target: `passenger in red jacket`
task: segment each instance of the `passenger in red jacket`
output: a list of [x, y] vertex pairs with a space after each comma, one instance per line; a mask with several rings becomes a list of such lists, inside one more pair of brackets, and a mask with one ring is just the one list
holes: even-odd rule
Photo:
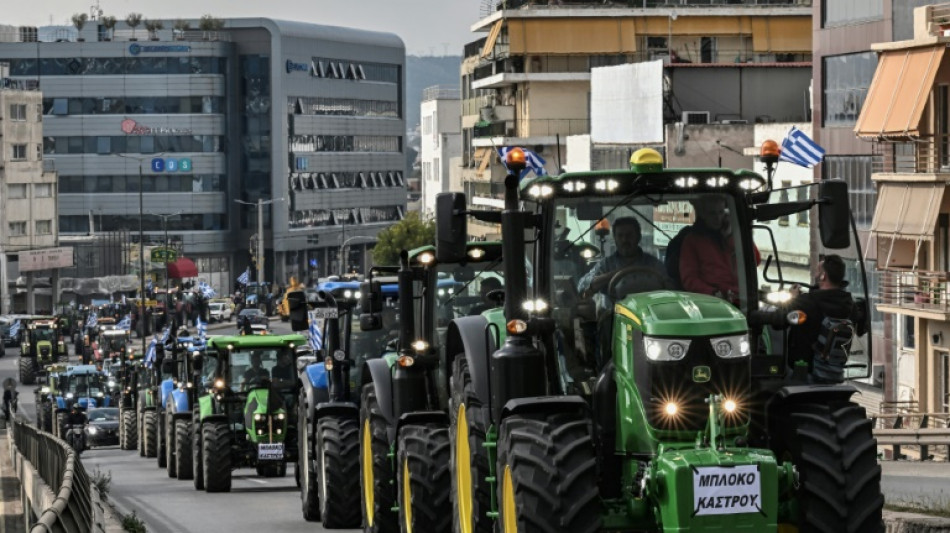
[[725, 197], [710, 196], [701, 198], [693, 202], [696, 221], [683, 240], [680, 256], [679, 269], [682, 287], [687, 291], [717, 296], [728, 300], [734, 303], [738, 302], [739, 288], [735, 246]]

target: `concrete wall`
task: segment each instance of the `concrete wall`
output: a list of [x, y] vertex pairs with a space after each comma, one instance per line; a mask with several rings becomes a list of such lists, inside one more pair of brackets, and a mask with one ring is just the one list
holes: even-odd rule
[[666, 69], [672, 85], [674, 109], [678, 111], [709, 111], [711, 121], [731, 119], [741, 119], [750, 122], [801, 122], [807, 118], [808, 91], [812, 74], [811, 69], [806, 67], [702, 67], [674, 66]]

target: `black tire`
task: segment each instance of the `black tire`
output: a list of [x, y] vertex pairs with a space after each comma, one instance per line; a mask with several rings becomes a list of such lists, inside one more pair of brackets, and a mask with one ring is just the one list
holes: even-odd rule
[[881, 468], [877, 460], [877, 445], [872, 433], [872, 421], [868, 419], [864, 408], [851, 402], [811, 403], [794, 405], [789, 409], [787, 417], [776, 421], [773, 427], [776, 435], [782, 436], [772, 440], [778, 444], [777, 455], [781, 461], [791, 460], [799, 472], [799, 487], [794, 494], [779, 496], [797, 499], [799, 511], [797, 527], [800, 533], [879, 533], [885, 531], [882, 516], [884, 498], [881, 492]]
[[137, 412], [136, 415], [137, 425], [136, 423], [137, 445], [137, 449], [140, 457], [145, 457], [145, 437], [144, 416], [144, 412]]
[[[548, 415], [526, 416], [513, 415], [502, 422], [498, 444], [498, 489], [499, 527], [504, 532], [509, 519], [519, 533], [526, 533], [557, 531], [569, 531], [573, 533], [592, 533], [600, 531], [602, 511], [598, 487], [597, 463], [590, 420], [584, 416], [572, 413], [557, 413]], [[506, 517], [506, 509], [516, 509], [515, 516]]]
[[204, 479], [204, 475], [202, 441], [202, 426], [200, 423], [199, 413], [197, 408], [193, 411], [192, 434], [192, 452], [193, 482], [195, 490], [205, 490]]
[[320, 510], [318, 494], [318, 487], [313, 465], [310, 431], [306, 414], [307, 406], [305, 393], [301, 392], [298, 402], [298, 459], [296, 471], [300, 481], [301, 507], [303, 516], [306, 521], [314, 522], [320, 520]]
[[205, 490], [210, 493], [219, 492], [230, 492], [232, 479], [230, 459], [231, 451], [231, 434], [227, 423], [220, 421], [209, 421], [202, 424], [202, 461]]
[[318, 421], [315, 440], [315, 449], [320, 511], [324, 529], [346, 529], [359, 527], [362, 517], [358, 503], [361, 499], [359, 468], [360, 461], [359, 422], [356, 418], [327, 416]]
[[67, 413], [63, 412], [56, 413], [54, 429], [56, 436], [61, 439], [66, 440], [66, 434], [65, 425], [67, 417]]
[[415, 531], [440, 532], [450, 533], [452, 529], [450, 491], [452, 480], [449, 464], [451, 455], [448, 428], [440, 424], [428, 424], [426, 425], [405, 425], [400, 428], [398, 437], [397, 484], [397, 492], [399, 496], [399, 523], [403, 532]]
[[187, 419], [179, 419], [174, 421], [174, 446], [175, 468], [169, 467], [169, 471], [175, 470], [175, 476], [180, 480], [190, 480], [193, 476], [193, 458], [191, 428], [191, 420]]
[[[363, 528], [365, 533], [390, 533], [398, 530], [398, 516], [392, 510], [396, 503], [392, 462], [389, 456], [390, 444], [388, 437], [388, 424], [380, 409], [373, 384], [369, 383], [363, 386], [360, 413], [360, 457], [372, 456], [372, 467], [367, 469], [363, 460], [359, 461], [363, 491], [361, 508]], [[366, 502], [366, 494], [372, 495], [372, 502]]]
[[36, 378], [35, 360], [29, 357], [21, 357], [19, 360], [19, 380], [21, 384], [28, 385], [35, 384]]
[[[486, 404], [479, 399], [473, 385], [465, 354], [458, 354], [453, 361], [451, 384], [450, 425], [449, 432], [451, 443], [450, 465], [451, 469], [451, 481], [450, 485], [454, 532], [469, 531], [476, 533], [492, 533], [494, 529], [493, 520], [486, 515], [491, 509], [491, 486], [486, 480], [490, 475], [488, 454], [484, 444], [488, 422], [488, 413]], [[459, 497], [460, 479], [459, 467], [465, 468], [466, 462], [470, 473], [471, 486], [467, 489], [471, 506], [464, 506]], [[468, 453], [460, 449], [456, 440], [463, 430], [468, 436]], [[472, 525], [467, 528], [461, 528], [463, 519]], [[459, 417], [464, 417], [463, 424], [459, 424]]]
[[155, 433], [156, 439], [155, 437], [156, 447], [155, 445], [157, 467], [162, 469], [166, 468], [166, 461], [167, 459], [166, 452], [168, 448], [166, 439], [167, 431], [167, 414], [160, 414], [156, 411], [155, 416], [156, 422]]
[[121, 449], [126, 450], [130, 450], [137, 449], [138, 443], [138, 434], [136, 424], [136, 414], [134, 410], [130, 409], [124, 409], [121, 422], [125, 442]]
[[42, 430], [48, 432], [52, 432], [52, 403], [48, 401], [44, 401], [41, 407], [42, 417]]
[[157, 425], [158, 425], [157, 412], [149, 410], [143, 414], [143, 444], [144, 456], [147, 458], [156, 458], [158, 445], [157, 441], [158, 431]]
[[164, 419], [164, 435], [163, 444], [165, 460], [163, 465], [159, 465], [165, 467], [170, 478], [177, 478], [177, 468], [175, 450], [176, 441], [175, 440], [175, 421], [171, 418], [171, 414], [166, 412]]

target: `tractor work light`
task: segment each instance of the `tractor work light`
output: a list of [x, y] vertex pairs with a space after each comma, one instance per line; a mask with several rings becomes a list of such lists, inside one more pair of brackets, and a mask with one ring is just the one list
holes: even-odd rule
[[429, 344], [424, 340], [420, 340], [413, 341], [412, 348], [417, 352], [424, 352], [429, 349]]
[[43, 386], [45, 387], [41, 387], [40, 392], [44, 394], [49, 393], [50, 391], [49, 387]]
[[277, 419], [280, 420], [284, 420], [285, 418], [285, 414], [283, 413], [278, 413], [276, 416]]
[[223, 379], [216, 379], [214, 383], [214, 387], [218, 389], [223, 389], [225, 385], [225, 383]]
[[579, 253], [582, 259], [589, 260], [595, 258], [598, 254], [596, 248], [590, 246], [586, 246], [581, 249]]
[[731, 399], [726, 399], [723, 403], [723, 408], [725, 412], [730, 413], [734, 413], [738, 409], [738, 405], [736, 401]]
[[265, 417], [263, 414], [259, 413], [255, 413], [254, 418], [255, 421], [260, 422], [258, 421], [262, 421], [266, 418]]
[[278, 428], [277, 430], [276, 428], [276, 434], [280, 435], [281, 433], [282, 435], [282, 429]]
[[525, 310], [529, 312], [544, 313], [548, 308], [548, 303], [541, 299], [534, 299], [523, 302], [522, 307]]
[[68, 399], [72, 399], [74, 397], [74, 393], [70, 392], [69, 391], [66, 395], [67, 400]]
[[257, 429], [257, 434], [259, 435], [263, 435], [264, 433], [263, 429]]
[[425, 265], [431, 264], [435, 259], [435, 255], [431, 252], [426, 251], [421, 253], [418, 257], [418, 261], [422, 264]]
[[333, 369], [334, 363], [333, 358], [329, 356], [327, 356], [324, 361], [326, 371], [330, 371]]
[[528, 188], [527, 194], [534, 198], [547, 198], [553, 195], [554, 191], [552, 186], [548, 184], [540, 184], [542, 185], [535, 184]]
[[674, 185], [680, 188], [690, 188], [694, 187], [698, 185], [699, 181], [696, 177], [692, 176], [686, 177], [679, 177], [674, 180]]
[[801, 325], [805, 323], [807, 319], [807, 315], [803, 311], [797, 310], [793, 310], [786, 315], [787, 320], [790, 325]]
[[580, 180], [576, 180], [574, 181], [568, 181], [562, 184], [562, 189], [566, 192], [572, 193], [575, 192], [583, 192], [587, 187], [587, 182]]
[[107, 382], [107, 386], [111, 388], [115, 386], [116, 384], [116, 382], [111, 380]]
[[788, 291], [776, 291], [770, 292], [765, 296], [766, 301], [772, 304], [781, 304], [786, 303], [792, 299], [792, 294]]
[[484, 257], [486, 253], [484, 249], [480, 248], [473, 248], [468, 250], [467, 254], [471, 259], [475, 260], [479, 260]]
[[650, 360], [659, 362], [666, 361], [677, 361], [683, 359], [688, 351], [691, 341], [683, 339], [669, 339], [650, 337], [644, 337], [644, 341], [646, 354]]
[[667, 416], [672, 417], [676, 416], [679, 410], [678, 405], [674, 402], [668, 402], [664, 407], [664, 412]]

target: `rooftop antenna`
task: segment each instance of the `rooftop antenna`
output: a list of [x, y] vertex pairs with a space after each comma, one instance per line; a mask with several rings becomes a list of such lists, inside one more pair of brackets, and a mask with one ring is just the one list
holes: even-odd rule
[[100, 6], [99, 1], [100, 0], [96, 0], [95, 4], [90, 7], [90, 20], [94, 21], [99, 19], [103, 15], [103, 11]]

